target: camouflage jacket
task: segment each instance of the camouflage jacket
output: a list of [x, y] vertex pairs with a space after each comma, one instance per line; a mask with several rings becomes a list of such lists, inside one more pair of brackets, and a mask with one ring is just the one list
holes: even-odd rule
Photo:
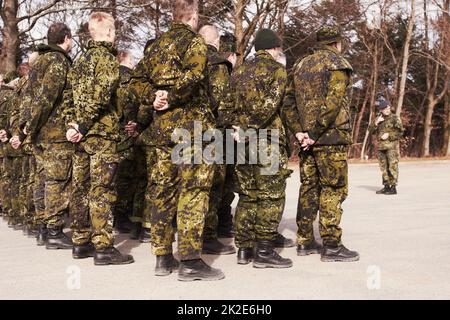
[[58, 46], [54, 45], [42, 45], [38, 47], [39, 57], [34, 65], [30, 74], [29, 101], [24, 101], [26, 105], [22, 108], [23, 110], [21, 120], [22, 124], [26, 122], [25, 131], [30, 138], [32, 142], [43, 143], [66, 142], [65, 133], [65, 126], [62, 107], [63, 93], [66, 86], [67, 75], [71, 65], [71, 59], [65, 51]]
[[[28, 79], [24, 77], [20, 79], [12, 93], [9, 96], [4, 104], [5, 110], [2, 116], [1, 115], [2, 120], [0, 121], [3, 125], [9, 137], [10, 138], [17, 133], [20, 120], [20, 104], [24, 97], [28, 83]], [[13, 149], [10, 143], [5, 143], [3, 150], [5, 156], [14, 157], [18, 157], [23, 155], [23, 151], [19, 149], [17, 150]]]
[[300, 124], [290, 122], [289, 126], [297, 131], [307, 132], [312, 139], [316, 141], [316, 145], [346, 145], [351, 144], [351, 130], [350, 107], [352, 92], [352, 68], [348, 61], [333, 47], [326, 45], [319, 45], [313, 52], [297, 62], [293, 68], [293, 80], [288, 88], [285, 102], [286, 106], [296, 105]]
[[225, 108], [220, 106], [226, 103], [228, 93], [230, 92], [232, 65], [214, 46], [208, 44], [208, 51], [207, 55], [208, 59], [208, 70], [209, 86], [210, 98], [213, 112], [217, 120], [219, 111]]
[[211, 109], [208, 91], [207, 56], [207, 48], [203, 38], [185, 24], [173, 23], [168, 32], [158, 38], [150, 47], [143, 60], [136, 69], [130, 84], [130, 89], [139, 100], [140, 106], [153, 106], [156, 90], [165, 90], [169, 92], [169, 109], [161, 112], [153, 112], [153, 125], [155, 144], [173, 144], [171, 137], [175, 129], [182, 128], [190, 131], [192, 136], [195, 121], [202, 121], [203, 131], [214, 127], [215, 120]]
[[[8, 101], [14, 91], [10, 86], [4, 85], [0, 88], [0, 130], [5, 129], [6, 131], [8, 119], [7, 115], [8, 109]], [[3, 142], [0, 142], [0, 157], [3, 157], [4, 154], [3, 149]]]
[[112, 43], [103, 42], [89, 41], [87, 50], [74, 64], [68, 75], [68, 86], [69, 93], [65, 93], [65, 99], [71, 101], [65, 114], [66, 125], [72, 122], [78, 124], [80, 133], [83, 134], [84, 138], [97, 136], [112, 141], [120, 142], [119, 127], [120, 115], [118, 110], [116, 93], [119, 82], [119, 65], [115, 57], [115, 50]]
[[287, 143], [286, 133], [283, 121], [284, 115], [283, 100], [285, 95], [287, 80], [287, 74], [285, 68], [279, 63], [274, 60], [272, 56], [265, 51], [262, 50], [257, 52], [254, 58], [247, 61], [236, 70], [232, 78], [232, 94], [234, 94], [234, 112], [228, 116], [232, 117], [227, 122], [238, 126], [245, 130], [251, 128], [256, 130], [263, 129], [278, 129], [280, 136], [280, 143], [286, 145]]
[[120, 118], [120, 142], [118, 146], [118, 150], [122, 151], [130, 149], [134, 143], [134, 138], [130, 137], [125, 131], [125, 127], [129, 121], [137, 122], [137, 114], [139, 109], [139, 105], [135, 101], [129, 91], [128, 85], [132, 74], [133, 70], [125, 66], [120, 66], [119, 71], [120, 77], [120, 81], [119, 86], [117, 90], [117, 101], [118, 111]]
[[[371, 132], [376, 134], [378, 141], [378, 150], [392, 150], [398, 148], [399, 140], [402, 136], [404, 129], [400, 117], [393, 113], [388, 116], [383, 116], [384, 120], [377, 125], [376, 126], [374, 122], [371, 126]], [[381, 136], [386, 133], [390, 134], [388, 140], [382, 140]]]

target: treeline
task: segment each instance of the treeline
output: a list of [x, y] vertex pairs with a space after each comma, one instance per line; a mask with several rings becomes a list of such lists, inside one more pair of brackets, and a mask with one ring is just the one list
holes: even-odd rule
[[[296, 59], [306, 54], [314, 42], [315, 31], [323, 24], [332, 21], [340, 25], [346, 37], [346, 55], [353, 65], [355, 72], [355, 83], [352, 113], [354, 143], [351, 150], [351, 157], [366, 159], [374, 156], [375, 147], [367, 129], [370, 122], [376, 116], [374, 104], [377, 95], [382, 92], [390, 101], [400, 115], [406, 129], [401, 145], [401, 156], [417, 157], [430, 156], [450, 156], [450, 107], [449, 103], [450, 33], [449, 0], [236, 0], [199, 0], [201, 24], [214, 24], [223, 31], [235, 34], [241, 62], [252, 52], [252, 42], [255, 31], [262, 27], [270, 27], [282, 34], [285, 41], [284, 47], [288, 56], [288, 68], [292, 67]], [[138, 54], [147, 40], [157, 36], [166, 30], [169, 22], [171, 1], [163, 0], [20, 0], [0, 0], [0, 26], [1, 30], [0, 47], [0, 74], [12, 70], [24, 59], [34, 45], [44, 40], [46, 27], [55, 21], [64, 21], [73, 27], [77, 48], [72, 54], [77, 56], [87, 42], [86, 18], [94, 10], [110, 11], [119, 21], [119, 48], [131, 48]]]

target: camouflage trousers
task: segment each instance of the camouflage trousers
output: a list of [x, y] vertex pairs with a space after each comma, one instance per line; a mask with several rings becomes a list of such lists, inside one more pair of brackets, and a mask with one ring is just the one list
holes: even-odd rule
[[379, 166], [382, 173], [382, 177], [383, 185], [396, 186], [398, 181], [398, 175], [399, 171], [398, 167], [399, 159], [399, 152], [395, 149], [391, 149], [389, 150], [379, 150], [378, 153]]
[[287, 168], [288, 162], [288, 156], [285, 148], [281, 146], [273, 148], [269, 145], [266, 152], [272, 152], [275, 158], [278, 159], [278, 170], [269, 170], [276, 163], [256, 164], [236, 164], [236, 175], [238, 184], [239, 200], [236, 210], [235, 219], [235, 243], [238, 248], [250, 248], [254, 246], [254, 242], [260, 240], [265, 240], [274, 241], [277, 234], [277, 230], [283, 214], [285, 203], [285, 197], [286, 181], [292, 172]]
[[72, 223], [71, 227], [73, 231], [72, 239], [74, 244], [79, 245], [84, 244], [91, 241], [97, 250], [101, 250], [107, 248], [112, 247], [114, 243], [113, 232], [113, 207], [117, 200], [116, 183], [117, 170], [119, 159], [115, 142], [103, 139], [99, 137], [88, 137], [85, 141], [80, 144], [76, 145], [72, 165], [72, 190], [70, 198], [70, 211]]
[[297, 214], [298, 238], [298, 244], [304, 244], [314, 240], [313, 225], [318, 211], [320, 212], [319, 223], [319, 231], [324, 244], [333, 246], [341, 244], [341, 239], [342, 231], [339, 225], [343, 211], [341, 206], [348, 194], [348, 169], [347, 158], [348, 146], [317, 146], [305, 152], [300, 152], [300, 169], [301, 183]]
[[22, 173], [20, 185], [19, 190], [19, 200], [21, 207], [21, 220], [30, 228], [36, 228], [34, 219], [35, 215], [34, 201], [34, 197], [33, 193], [36, 165], [35, 157], [31, 154], [25, 154], [22, 158]]
[[132, 213], [131, 221], [140, 223], [144, 226], [150, 224], [149, 217], [145, 210], [146, 195], [148, 175], [147, 166], [147, 155], [144, 146], [135, 146], [135, 155], [133, 165], [135, 169], [134, 178], [135, 191], [132, 200]]
[[45, 206], [45, 222], [48, 228], [55, 228], [64, 226], [64, 213], [68, 212], [69, 208], [69, 199], [71, 187], [73, 147], [71, 143], [53, 143], [47, 145], [44, 150], [43, 159], [44, 157], [44, 166], [45, 188], [44, 196]]
[[35, 171], [33, 189], [33, 197], [35, 210], [34, 223], [36, 225], [45, 224], [45, 173], [44, 168], [45, 164], [43, 147], [39, 146], [34, 146], [33, 152], [35, 159]]
[[146, 165], [146, 174], [147, 174], [145, 195], [144, 212], [142, 220], [142, 227], [150, 229], [151, 227], [151, 216], [155, 200], [154, 198], [156, 185], [152, 177], [156, 162], [156, 149], [150, 145], [145, 147]]
[[12, 157], [6, 156], [3, 160], [4, 176], [3, 174], [4, 185], [6, 186], [4, 194], [3, 205], [6, 216], [8, 216], [10, 222], [14, 224], [16, 223], [23, 222], [21, 218], [21, 207], [19, 194], [20, 188], [20, 184], [22, 176], [22, 157]]
[[202, 154], [201, 148], [194, 148], [184, 154], [189, 160], [182, 164], [177, 164], [172, 161], [171, 156], [173, 148], [165, 146], [159, 146], [155, 148], [156, 162], [152, 173], [151, 180], [154, 184], [154, 203], [151, 210], [151, 233], [153, 253], [158, 256], [172, 253], [172, 244], [174, 240], [174, 231], [171, 223], [176, 215], [177, 220], [178, 236], [178, 250], [181, 260], [200, 259], [202, 247], [204, 224], [209, 205], [209, 195], [212, 185], [214, 173], [214, 165], [204, 164], [191, 164], [193, 153]]
[[217, 239], [217, 234], [218, 228], [222, 227], [226, 228], [227, 225], [232, 225], [231, 203], [234, 201], [234, 185], [233, 181], [234, 171], [234, 165], [218, 164], [215, 169], [214, 177], [210, 197], [209, 210], [205, 220], [204, 239], [210, 240]]
[[116, 185], [117, 187], [117, 200], [114, 206], [114, 223], [116, 223], [128, 220], [128, 217], [131, 217], [133, 213], [133, 201], [136, 188], [135, 179], [135, 173], [136, 169], [134, 165], [134, 160], [135, 154], [133, 148], [120, 152], [120, 158], [117, 171]]

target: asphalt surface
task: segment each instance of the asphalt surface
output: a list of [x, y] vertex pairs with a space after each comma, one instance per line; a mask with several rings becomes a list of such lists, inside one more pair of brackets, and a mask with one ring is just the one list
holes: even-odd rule
[[[52, 251], [35, 245], [35, 240], [24, 237], [21, 232], [10, 230], [0, 218], [0, 299], [247, 299], [450, 299], [449, 267], [450, 263], [450, 161], [401, 162], [399, 192], [397, 196], [376, 195], [375, 191], [380, 188], [380, 174], [376, 164], [354, 164], [350, 166], [350, 186], [349, 197], [344, 205], [344, 215], [342, 221], [344, 245], [360, 252], [361, 258], [359, 262], [345, 263], [323, 263], [318, 255], [297, 258], [295, 248], [281, 249], [281, 255], [293, 259], [295, 265], [289, 269], [257, 269], [250, 266], [237, 265], [235, 255], [221, 256], [205, 255], [203, 259], [226, 272], [226, 279], [215, 282], [179, 282], [175, 273], [166, 277], [155, 277], [153, 273], [155, 260], [150, 251], [150, 245], [127, 239], [127, 235], [118, 235], [115, 242], [119, 249], [132, 254], [136, 260], [134, 264], [122, 266], [94, 266], [92, 259], [73, 260], [69, 251]], [[294, 166], [295, 172], [289, 181], [287, 191], [287, 204], [280, 230], [287, 237], [295, 237], [296, 229], [295, 218], [299, 183], [298, 170]]]

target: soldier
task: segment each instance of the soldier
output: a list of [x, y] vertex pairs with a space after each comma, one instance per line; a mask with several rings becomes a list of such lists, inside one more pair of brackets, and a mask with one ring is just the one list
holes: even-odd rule
[[[218, 112], [220, 104], [224, 102], [230, 89], [230, 80], [233, 64], [219, 52], [220, 36], [216, 28], [210, 25], [205, 25], [200, 29], [199, 33], [204, 39], [207, 45], [208, 50], [207, 54], [208, 60], [208, 73], [210, 92], [210, 98], [212, 106], [212, 110], [217, 120]], [[210, 196], [209, 206], [209, 210], [205, 220], [204, 239], [202, 252], [209, 254], [232, 254], [236, 252], [235, 248], [231, 245], [224, 245], [217, 239], [218, 217], [218, 210], [221, 203], [224, 189], [226, 170], [226, 164], [216, 164], [213, 184]], [[222, 131], [222, 135], [225, 133], [219, 124], [218, 127]]]
[[[290, 86], [285, 102], [285, 106], [296, 105], [300, 119], [298, 125], [290, 121], [290, 127], [294, 127], [294, 131], [302, 146], [302, 150], [299, 155], [300, 163], [301, 183], [297, 215], [298, 235], [298, 243], [297, 252], [299, 256], [321, 253], [321, 261], [355, 261], [359, 259], [359, 254], [344, 247], [341, 241], [342, 230], [339, 225], [343, 211], [342, 202], [346, 199], [348, 192], [348, 172], [347, 157], [348, 147], [351, 142], [350, 102], [352, 91], [352, 67], [342, 54], [342, 39], [339, 29], [333, 26], [324, 26], [317, 33], [317, 45], [310, 54], [296, 62], [293, 71], [294, 80]], [[313, 223], [319, 210], [320, 212], [320, 232], [324, 247], [314, 240]]]
[[134, 222], [141, 222], [142, 211], [138, 212], [133, 212], [133, 202], [136, 190], [136, 182], [138, 178], [136, 174], [135, 162], [136, 154], [134, 146], [134, 137], [130, 136], [125, 129], [130, 121], [136, 121], [138, 106], [131, 100], [127, 85], [130, 79], [134, 66], [133, 55], [128, 51], [124, 50], [118, 52], [117, 59], [119, 64], [120, 80], [120, 84], [117, 93], [118, 106], [121, 117], [121, 140], [118, 146], [118, 150], [120, 157], [117, 174], [117, 201], [114, 207], [114, 227], [119, 232], [126, 233], [130, 232], [132, 227], [130, 219]]
[[117, 87], [119, 83], [119, 65], [115, 57], [114, 43], [115, 39], [115, 20], [110, 14], [95, 11], [91, 16], [89, 22], [89, 32], [92, 38], [88, 45], [87, 50], [74, 64], [68, 75], [70, 90], [68, 96], [73, 102], [70, 109], [65, 114], [67, 126], [66, 139], [75, 144], [75, 152], [73, 158], [72, 183], [72, 191], [70, 199], [70, 211], [72, 219], [72, 240], [74, 244], [73, 258], [84, 258], [94, 256], [94, 265], [127, 264], [134, 262], [132, 255], [123, 255], [114, 247], [113, 226], [113, 207], [117, 199], [116, 187], [115, 183], [119, 158], [117, 150], [117, 144], [120, 140], [119, 133], [119, 116], [115, 99]]
[[[239, 200], [236, 211], [235, 220], [235, 242], [238, 248], [238, 264], [249, 264], [253, 259], [253, 266], [257, 268], [288, 268], [292, 266], [292, 261], [281, 257], [274, 249], [278, 226], [284, 209], [286, 181], [292, 171], [288, 169], [287, 138], [282, 119], [282, 105], [287, 82], [287, 75], [285, 67], [276, 61], [282, 52], [282, 43], [280, 37], [273, 31], [269, 29], [262, 29], [257, 32], [254, 42], [256, 54], [254, 58], [246, 62], [235, 71], [232, 82], [232, 91], [235, 96], [235, 117], [232, 121], [235, 129], [253, 129], [257, 131], [257, 153], [271, 154], [270, 162], [262, 161], [259, 156], [256, 164], [248, 163], [236, 165], [236, 174], [239, 186]], [[246, 154], [251, 155], [252, 150], [250, 142], [246, 147]], [[268, 136], [264, 137], [262, 130], [268, 130]]]
[[382, 179], [384, 187], [376, 192], [376, 194], [394, 195], [398, 193], [396, 187], [398, 180], [399, 145], [399, 140], [403, 133], [404, 129], [400, 117], [392, 112], [390, 103], [385, 97], [379, 96], [376, 102], [376, 106], [380, 114], [375, 120], [371, 127], [371, 132], [376, 133], [378, 141], [378, 157], [380, 169], [382, 173]]
[[45, 212], [43, 224], [39, 227], [39, 233], [44, 234], [46, 249], [72, 249], [72, 241], [63, 233], [64, 223], [64, 214], [68, 209], [69, 188], [71, 181], [71, 172], [73, 145], [65, 139], [65, 126], [62, 107], [64, 89], [68, 72], [72, 62], [68, 54], [72, 48], [72, 37], [70, 29], [64, 23], [55, 23], [49, 27], [47, 34], [48, 44], [38, 46], [39, 57], [34, 68], [30, 79], [31, 87], [30, 99], [31, 105], [31, 113], [19, 135], [15, 137], [16, 145], [22, 143], [27, 136], [33, 144], [42, 150], [44, 189], [44, 202]]
[[[24, 223], [24, 234], [34, 238], [37, 234], [37, 227], [34, 222], [35, 211], [34, 206], [33, 191], [35, 171], [35, 160], [33, 154], [33, 149], [28, 140], [23, 144], [20, 143], [19, 137], [20, 133], [24, 126], [31, 110], [31, 90], [32, 88], [31, 81], [29, 80], [21, 98], [20, 104], [18, 107], [18, 116], [12, 125], [13, 135], [10, 141], [11, 145], [15, 149], [21, 148], [22, 155], [22, 162], [21, 167], [22, 173], [18, 195], [21, 208], [20, 216]], [[38, 52], [34, 52], [29, 56], [28, 63], [32, 70], [34, 65], [38, 57]], [[31, 70], [29, 79], [31, 77]]]
[[28, 76], [30, 67], [28, 63], [23, 63], [18, 68], [17, 72], [20, 78], [10, 81], [9, 86], [13, 88], [12, 92], [5, 103], [0, 122], [0, 138], [4, 145], [4, 182], [7, 187], [5, 191], [5, 204], [8, 214], [8, 226], [18, 230], [22, 230], [24, 226], [24, 218], [21, 214], [22, 210], [22, 206], [20, 194], [21, 189], [23, 154], [22, 150], [15, 150], [9, 142], [11, 139], [19, 120], [20, 112], [20, 104], [25, 94], [28, 81]]
[[156, 162], [152, 177], [155, 187], [154, 203], [152, 207], [152, 244], [153, 252], [157, 257], [155, 275], [168, 275], [178, 268], [178, 261], [173, 257], [172, 244], [174, 240], [174, 231], [172, 225], [173, 218], [177, 216], [178, 234], [178, 250], [181, 261], [177, 278], [182, 281], [201, 280], [218, 280], [225, 277], [220, 270], [211, 268], [201, 258], [203, 231], [205, 216], [208, 211], [209, 197], [215, 166], [205, 163], [193, 164], [191, 156], [201, 155], [202, 151], [196, 144], [184, 153], [187, 158], [180, 164], [171, 160], [175, 144], [171, 137], [177, 127], [188, 131], [193, 138], [194, 123], [200, 123], [203, 130], [213, 129], [215, 120], [209, 105], [207, 71], [207, 48], [203, 38], [196, 33], [198, 22], [198, 2], [194, 0], [176, 0], [173, 9], [173, 21], [168, 32], [160, 36], [149, 49], [145, 57], [145, 62], [136, 74], [131, 84], [136, 96], [140, 97], [142, 105], [151, 106], [155, 109], [153, 123]]

